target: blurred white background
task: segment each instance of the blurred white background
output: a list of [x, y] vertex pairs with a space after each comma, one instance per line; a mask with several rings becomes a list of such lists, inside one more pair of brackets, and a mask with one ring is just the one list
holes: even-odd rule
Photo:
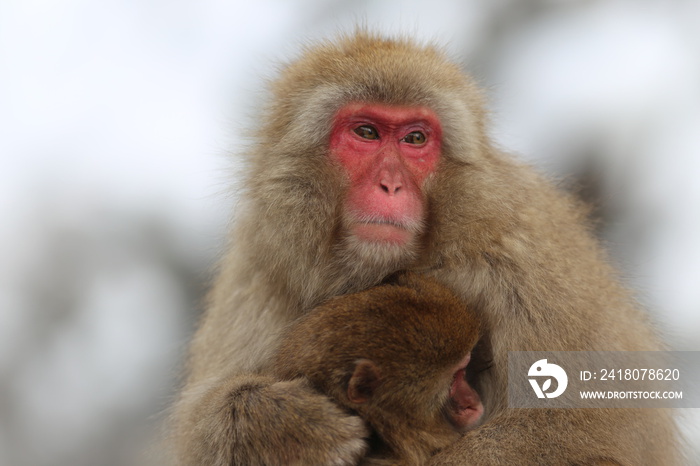
[[[160, 415], [172, 398], [186, 345], [236, 198], [230, 194], [236, 147], [246, 142], [241, 134], [278, 63], [292, 58], [303, 42], [350, 30], [358, 21], [380, 31], [407, 33], [443, 44], [488, 89], [493, 113], [493, 136], [500, 144], [572, 187], [596, 206], [600, 233], [633, 288], [665, 331], [674, 349], [700, 350], [700, 99], [700, 2], [696, 0], [541, 0], [323, 1], [119, 0], [87, 1], [3, 0], [0, 4], [0, 448], [1, 465], [130, 465], [159, 463], [143, 451], [153, 442]], [[696, 458], [700, 457], [700, 410], [689, 410], [684, 426]]]

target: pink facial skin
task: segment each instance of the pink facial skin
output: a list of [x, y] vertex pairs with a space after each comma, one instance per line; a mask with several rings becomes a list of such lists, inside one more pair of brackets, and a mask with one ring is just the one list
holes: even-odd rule
[[334, 119], [330, 142], [330, 154], [345, 170], [351, 182], [346, 201], [346, 209], [352, 220], [350, 227], [352, 235], [363, 241], [394, 243], [400, 245], [406, 244], [420, 227], [426, 211], [422, 194], [423, 185], [427, 177], [434, 172], [440, 158], [442, 129], [436, 114], [428, 108], [356, 103], [350, 103], [339, 110]]
[[484, 409], [478, 394], [468, 383], [466, 379], [466, 368], [470, 360], [470, 355], [467, 355], [462, 362], [458, 365], [458, 369], [455, 371], [450, 389], [450, 407], [449, 414], [450, 420], [459, 430], [465, 430], [474, 427], [482, 417]]

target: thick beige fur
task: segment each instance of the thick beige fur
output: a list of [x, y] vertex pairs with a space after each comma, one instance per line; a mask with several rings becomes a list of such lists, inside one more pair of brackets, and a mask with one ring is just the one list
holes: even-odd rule
[[[260, 121], [255, 144], [247, 155], [244, 197], [207, 311], [192, 342], [188, 380], [174, 414], [174, 446], [181, 465], [275, 464], [352, 464], [365, 452], [364, 427], [359, 419], [341, 412], [328, 400], [295, 382], [275, 383], [267, 367], [281, 331], [296, 318], [330, 297], [369, 288], [397, 270], [412, 270], [432, 276], [455, 291], [466, 304], [478, 311], [486, 329], [485, 346], [493, 364], [482, 376], [479, 385], [487, 413], [484, 425], [470, 432], [434, 459], [435, 464], [593, 464], [598, 460], [630, 465], [673, 464], [678, 461], [675, 425], [668, 412], [660, 410], [508, 410], [505, 403], [507, 351], [516, 350], [657, 350], [663, 348], [646, 316], [623, 286], [588, 228], [585, 209], [530, 168], [494, 148], [486, 133], [483, 97], [471, 79], [438, 50], [402, 39], [390, 40], [361, 32], [307, 48], [299, 59], [282, 69]], [[342, 222], [346, 178], [327, 156], [332, 116], [346, 103], [356, 101], [428, 106], [436, 112], [444, 129], [441, 163], [424, 188], [429, 213], [425, 231], [411, 248], [370, 247], [349, 237]]]

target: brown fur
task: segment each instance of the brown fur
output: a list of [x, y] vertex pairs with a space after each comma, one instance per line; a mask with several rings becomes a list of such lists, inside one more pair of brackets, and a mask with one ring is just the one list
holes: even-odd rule
[[[435, 281], [411, 275], [402, 275], [388, 284], [357, 293], [331, 299], [300, 319], [285, 335], [275, 356], [273, 374], [283, 380], [305, 377], [316, 388], [366, 420], [383, 443], [383, 450], [374, 460], [366, 460], [363, 464], [421, 465], [438, 450], [454, 442], [459, 436], [458, 430], [447, 419], [445, 411], [455, 366], [472, 350], [477, 341], [479, 325], [475, 315], [467, 310], [451, 291]], [[360, 373], [360, 385], [367, 397], [359, 402], [349, 399], [348, 392], [351, 376], [355, 381], [360, 361], [370, 366], [369, 383]]]
[[[364, 452], [362, 422], [342, 414], [326, 399], [289, 382], [275, 383], [269, 378], [269, 359], [284, 326], [331, 296], [367, 289], [397, 270], [415, 270], [432, 276], [455, 291], [466, 304], [479, 311], [486, 330], [485, 346], [494, 366], [480, 378], [479, 387], [487, 411], [485, 423], [437, 456], [434, 464], [584, 464], [600, 457], [624, 464], [674, 464], [677, 449], [675, 426], [667, 411], [658, 410], [506, 410], [506, 363], [508, 350], [657, 350], [663, 348], [646, 317], [621, 284], [587, 227], [584, 209], [534, 171], [495, 149], [486, 135], [482, 97], [472, 81], [435, 48], [418, 46], [407, 40], [386, 40], [363, 32], [310, 48], [284, 70], [272, 87], [272, 98], [262, 117], [256, 144], [248, 154], [244, 201], [205, 316], [192, 343], [188, 383], [176, 408], [174, 436], [181, 464], [275, 464], [274, 453], [283, 454], [268, 392], [293, 400], [301, 445], [297, 458], [315, 458], [314, 464], [350, 464]], [[443, 126], [443, 154], [437, 171], [424, 188], [430, 215], [418, 247], [405, 251], [349, 243], [340, 225], [346, 179], [329, 160], [327, 150], [331, 118], [346, 102], [361, 101], [428, 106], [436, 112]], [[251, 417], [238, 417], [243, 408]]]

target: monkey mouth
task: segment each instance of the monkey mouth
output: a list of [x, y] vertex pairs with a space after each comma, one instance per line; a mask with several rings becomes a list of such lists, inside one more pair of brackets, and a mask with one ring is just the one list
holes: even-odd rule
[[352, 232], [354, 236], [363, 241], [379, 243], [387, 243], [401, 245], [407, 244], [414, 236], [412, 232], [402, 224], [393, 221], [383, 220], [378, 221], [372, 221], [355, 223], [352, 227]]
[[407, 244], [422, 231], [422, 222], [418, 220], [406, 219], [399, 219], [390, 217], [361, 215], [359, 216], [352, 216], [348, 219], [348, 224], [353, 235], [362, 241], [377, 243], [393, 244], [401, 246]]
[[380, 219], [378, 220], [372, 220], [361, 222], [362, 223], [370, 225], [386, 225], [407, 230], [408, 230], [407, 226], [400, 222], [388, 219]]

